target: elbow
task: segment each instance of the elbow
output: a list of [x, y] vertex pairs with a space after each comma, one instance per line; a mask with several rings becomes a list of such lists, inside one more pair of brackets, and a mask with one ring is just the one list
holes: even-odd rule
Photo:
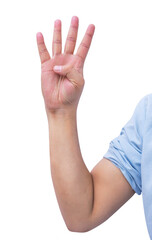
[[83, 233], [88, 232], [92, 229], [87, 228], [89, 229], [83, 228], [79, 228], [71, 227], [67, 227], [70, 232]]
[[93, 228], [90, 228], [90, 227], [83, 224], [84, 223], [81, 223], [77, 224], [66, 224], [67, 229], [71, 232], [75, 232], [80, 233], [88, 232]]

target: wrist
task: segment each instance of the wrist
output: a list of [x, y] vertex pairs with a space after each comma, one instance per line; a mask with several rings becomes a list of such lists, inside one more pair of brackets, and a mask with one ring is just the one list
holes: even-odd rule
[[48, 121], [60, 119], [64, 120], [62, 119], [70, 119], [74, 117], [76, 117], [77, 111], [77, 109], [76, 108], [73, 108], [69, 109], [59, 109], [52, 111], [50, 111], [46, 109], [46, 113], [47, 115]]

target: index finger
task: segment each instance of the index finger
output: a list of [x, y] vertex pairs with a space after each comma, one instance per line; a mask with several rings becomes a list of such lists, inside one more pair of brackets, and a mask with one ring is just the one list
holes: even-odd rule
[[95, 28], [95, 25], [91, 24], [90, 24], [87, 29], [83, 39], [77, 51], [76, 56], [80, 57], [84, 62], [85, 60], [85, 59], [89, 50], [91, 43]]

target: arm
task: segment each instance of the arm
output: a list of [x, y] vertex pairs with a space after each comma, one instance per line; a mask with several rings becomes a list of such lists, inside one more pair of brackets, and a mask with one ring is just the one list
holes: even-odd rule
[[51, 168], [52, 178], [58, 202], [62, 215], [67, 226], [70, 231], [82, 232], [90, 230], [102, 223], [106, 220], [126, 202], [134, 193], [131, 187], [124, 177], [120, 170], [116, 167], [108, 160], [105, 158], [98, 163], [90, 173], [87, 168], [84, 162], [81, 154], [77, 132], [76, 113], [71, 113], [64, 116], [50, 116], [49, 121], [50, 149]]
[[87, 219], [90, 215], [92, 210], [93, 198], [93, 184], [92, 177], [87, 168], [82, 158], [79, 143], [77, 132], [76, 113], [71, 113], [64, 116], [51, 116], [49, 119], [50, 152], [51, 166], [51, 171], [53, 183], [60, 209], [63, 217], [69, 230], [83, 230]]
[[[109, 217], [129, 199], [134, 193], [132, 189], [120, 171], [111, 163], [106, 159], [102, 159], [92, 171], [90, 174], [82, 158], [79, 143], [77, 131], [77, 122], [76, 118], [78, 102], [84, 86], [83, 69], [84, 62], [93, 36], [95, 27], [91, 24], [88, 28], [82, 41], [77, 51], [76, 55], [73, 55], [77, 36], [78, 24], [78, 17], [72, 19], [63, 55], [61, 52], [62, 47], [61, 40], [61, 24], [60, 20], [55, 22], [52, 48], [53, 58], [51, 58], [46, 48], [43, 37], [41, 33], [37, 33], [37, 40], [41, 63], [41, 75], [42, 91], [44, 98], [49, 127], [50, 151], [51, 173], [56, 195], [62, 215], [69, 230], [72, 231], [82, 232], [90, 230], [103, 222]], [[60, 66], [57, 68], [54, 66]]]

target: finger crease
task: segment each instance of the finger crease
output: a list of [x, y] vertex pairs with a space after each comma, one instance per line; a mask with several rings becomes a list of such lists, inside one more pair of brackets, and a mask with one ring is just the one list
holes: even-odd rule
[[77, 30], [79, 28], [76, 26], [71, 25], [71, 29], [72, 28]]
[[47, 51], [46, 47], [45, 49], [41, 49], [40, 52], [41, 53], [46, 53]]
[[85, 43], [81, 43], [82, 46], [88, 49], [89, 48]]
[[84, 59], [81, 55], [77, 54], [78, 58], [79, 56], [84, 62]]
[[86, 33], [86, 35], [92, 38], [92, 35], [88, 33]]
[[54, 32], [59, 32], [60, 34], [61, 30], [57, 29], [55, 29]]
[[40, 42], [39, 45], [40, 46], [44, 46], [44, 42]]
[[67, 37], [68, 42], [69, 41], [76, 42], [76, 39], [72, 37]]
[[61, 41], [59, 40], [54, 40], [53, 43], [56, 44], [61, 44]]
[[69, 50], [65, 50], [66, 54], [70, 54], [71, 56], [71, 51]]

